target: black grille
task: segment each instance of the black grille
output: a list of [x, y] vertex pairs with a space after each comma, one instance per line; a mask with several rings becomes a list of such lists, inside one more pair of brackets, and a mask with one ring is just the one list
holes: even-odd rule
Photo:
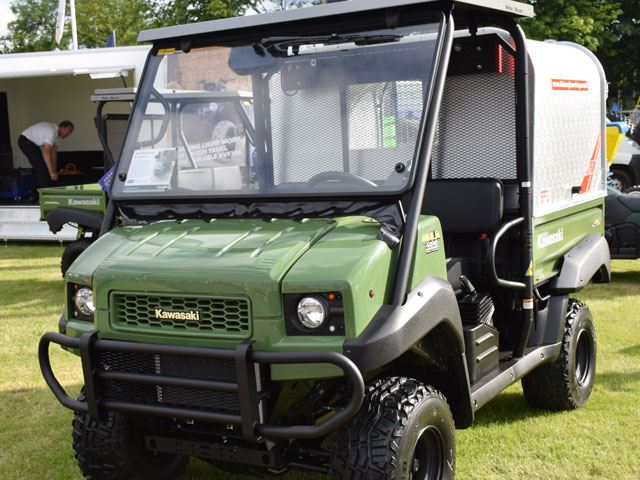
[[[119, 372], [166, 376], [202, 380], [209, 380], [236, 383], [234, 363], [230, 361], [169, 355], [129, 353], [99, 352], [97, 361], [99, 369], [109, 372]], [[141, 385], [110, 381], [105, 381], [103, 385], [105, 395], [108, 399], [153, 405], [157, 405], [215, 410], [235, 414], [239, 413], [239, 396], [234, 393], [215, 392], [193, 388], [151, 385]]]

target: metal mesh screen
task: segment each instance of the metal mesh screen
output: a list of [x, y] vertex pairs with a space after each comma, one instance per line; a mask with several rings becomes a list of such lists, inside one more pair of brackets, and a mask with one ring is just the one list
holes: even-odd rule
[[279, 75], [274, 75], [270, 82], [272, 137], [275, 183], [305, 182], [318, 173], [334, 170], [345, 171], [376, 181], [385, 181], [393, 174], [395, 165], [401, 163], [408, 167], [413, 158], [423, 104], [423, 86], [421, 81], [396, 81], [349, 85], [345, 87], [314, 88], [290, 92], [283, 91]]
[[347, 89], [348, 134], [349, 150], [349, 168], [351, 173], [374, 180], [386, 180], [392, 173], [396, 164], [401, 163], [407, 166], [411, 163], [414, 153], [423, 103], [422, 83], [418, 81], [404, 81], [369, 84], [353, 85]]
[[109, 114], [104, 116], [104, 127], [106, 144], [114, 163], [118, 163], [126, 135], [126, 131], [129, 119], [129, 115], [117, 115]]
[[142, 144], [157, 141], [157, 136], [161, 133], [162, 129], [163, 116], [157, 115], [145, 115], [140, 127], [137, 141]]
[[340, 92], [335, 88], [313, 88], [290, 92], [285, 92], [281, 86], [281, 74], [275, 74], [269, 84], [271, 99], [272, 146], [274, 162], [274, 181], [276, 185], [288, 182], [305, 182], [318, 173], [334, 170], [343, 171], [342, 151], [343, 147], [340, 140], [342, 136]]
[[515, 136], [515, 93], [513, 81], [509, 73], [484, 73], [480, 74], [453, 76], [448, 78], [445, 87], [432, 158], [431, 170], [433, 179], [456, 178], [482, 178], [517, 179], [517, 171]]

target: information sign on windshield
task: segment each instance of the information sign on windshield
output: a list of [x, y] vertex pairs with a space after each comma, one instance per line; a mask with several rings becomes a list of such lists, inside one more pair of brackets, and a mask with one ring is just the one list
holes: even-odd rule
[[139, 149], [134, 152], [127, 174], [125, 185], [125, 189], [131, 191], [147, 191], [168, 190], [171, 186], [171, 180], [177, 157], [177, 149], [173, 148], [168, 148], [164, 149]]

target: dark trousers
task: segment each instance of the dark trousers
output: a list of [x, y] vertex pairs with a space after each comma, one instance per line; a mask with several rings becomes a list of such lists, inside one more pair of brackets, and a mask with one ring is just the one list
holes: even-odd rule
[[49, 169], [44, 161], [41, 148], [24, 136], [21, 135], [18, 140], [18, 145], [20, 149], [28, 159], [33, 168], [36, 179], [37, 187], [40, 188], [48, 187], [52, 186], [52, 181], [49, 174]]

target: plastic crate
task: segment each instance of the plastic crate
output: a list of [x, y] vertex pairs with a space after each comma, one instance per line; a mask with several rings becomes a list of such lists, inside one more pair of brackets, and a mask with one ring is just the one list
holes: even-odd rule
[[612, 161], [630, 127], [626, 122], [608, 122], [606, 130], [606, 154], [608, 163], [611, 164]]

